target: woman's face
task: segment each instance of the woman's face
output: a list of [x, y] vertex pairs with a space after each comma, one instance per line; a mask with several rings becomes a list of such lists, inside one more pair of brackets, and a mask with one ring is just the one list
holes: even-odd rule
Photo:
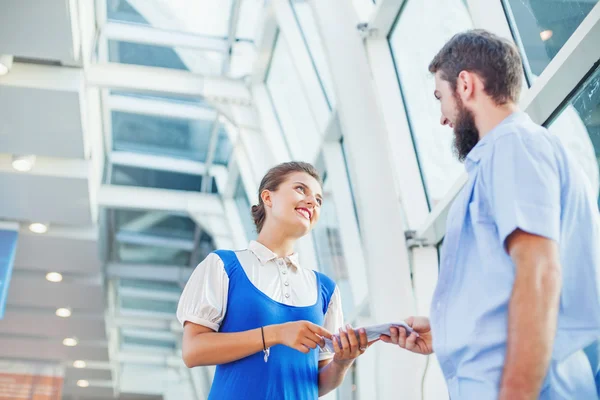
[[268, 210], [268, 218], [273, 219], [271, 222], [284, 226], [285, 232], [289, 232], [293, 236], [300, 237], [305, 235], [309, 232], [319, 219], [322, 201], [322, 190], [320, 185], [317, 180], [310, 175], [304, 172], [294, 172], [289, 174], [276, 191], [262, 191], [263, 201]]

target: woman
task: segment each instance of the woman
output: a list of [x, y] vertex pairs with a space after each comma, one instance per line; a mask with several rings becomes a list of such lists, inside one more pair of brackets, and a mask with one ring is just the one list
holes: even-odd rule
[[[320, 273], [301, 267], [293, 250], [296, 241], [310, 232], [319, 219], [322, 202], [322, 187], [320, 177], [312, 165], [299, 162], [288, 162], [274, 167], [263, 177], [259, 190], [259, 204], [251, 208], [258, 234], [257, 240], [250, 242], [248, 249], [236, 252], [220, 250], [210, 254], [196, 269], [187, 284], [180, 299], [177, 315], [184, 327], [183, 346], [183, 358], [186, 366], [217, 365], [209, 399], [275, 399], [314, 400], [339, 386], [352, 362], [370, 346], [363, 329], [358, 337], [351, 327], [347, 325], [347, 332], [341, 328], [343, 320], [339, 290], [332, 280]], [[324, 338], [333, 338], [335, 354], [323, 350]]]

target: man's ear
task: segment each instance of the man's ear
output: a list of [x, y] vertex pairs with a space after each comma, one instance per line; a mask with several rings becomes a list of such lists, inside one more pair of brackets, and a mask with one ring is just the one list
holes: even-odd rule
[[477, 83], [477, 78], [475, 74], [471, 72], [462, 70], [459, 74], [457, 78], [456, 90], [462, 101], [465, 102], [473, 97], [475, 93], [475, 87]]

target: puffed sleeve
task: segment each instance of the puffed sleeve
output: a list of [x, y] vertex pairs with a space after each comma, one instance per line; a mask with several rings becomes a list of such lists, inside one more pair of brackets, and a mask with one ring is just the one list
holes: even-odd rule
[[223, 262], [217, 254], [211, 253], [196, 267], [185, 287], [180, 298], [177, 311], [177, 318], [182, 325], [187, 321], [218, 331], [225, 315], [227, 307], [229, 279], [225, 270]]

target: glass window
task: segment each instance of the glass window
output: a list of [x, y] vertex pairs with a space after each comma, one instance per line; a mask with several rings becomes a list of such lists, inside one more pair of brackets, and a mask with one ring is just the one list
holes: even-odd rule
[[216, 148], [213, 163], [221, 165], [227, 165], [233, 150], [233, 147], [229, 139], [229, 137], [223, 126], [221, 126], [218, 135]]
[[205, 163], [214, 120], [191, 120], [158, 116], [135, 114], [126, 112], [112, 111], [112, 130], [113, 150], [120, 151], [125, 151], [189, 159]]
[[332, 80], [317, 26], [313, 13], [308, 1], [304, 0], [290, 0], [297, 20], [301, 28], [303, 36], [308, 48], [318, 76], [330, 109], [334, 106], [335, 102], [334, 91], [332, 85]]
[[109, 20], [130, 23], [149, 25], [156, 28], [173, 31], [184, 32], [201, 35], [221, 37], [226, 37], [228, 33], [229, 22], [231, 10], [231, 0], [209, 1], [181, 0], [149, 0], [139, 1], [117, 0], [106, 0], [107, 8], [107, 16]]
[[242, 224], [248, 240], [254, 240], [257, 236], [256, 227], [253, 220], [251, 213], [251, 205], [247, 195], [241, 178], [238, 178], [235, 191], [234, 198]]
[[280, 35], [276, 42], [270, 67], [266, 80], [266, 85], [268, 90], [290, 152], [293, 158], [311, 162], [315, 158], [321, 142], [321, 137], [310, 109], [297, 71], [290, 54], [290, 50], [286, 42]]
[[115, 240], [113, 243], [113, 260], [120, 262], [134, 264], [168, 265], [179, 266], [191, 266], [191, 251], [165, 246], [125, 243], [119, 242]]
[[117, 233], [124, 233], [150, 235], [151, 236], [193, 240], [196, 227], [196, 225], [192, 219], [183, 215], [175, 215], [160, 211], [144, 211], [124, 209], [114, 209], [115, 224]]
[[210, 51], [194, 49], [166, 47], [164, 46], [136, 43], [123, 41], [108, 40], [109, 56], [109, 62], [163, 68], [188, 71], [205, 75], [217, 75], [221, 74], [224, 58], [223, 54], [215, 51]]
[[154, 312], [165, 313], [174, 315], [176, 314], [178, 302], [176, 301], [170, 301], [151, 299], [124, 296], [120, 298], [120, 304], [122, 309], [132, 310], [139, 311]]
[[[588, 78], [557, 117], [550, 122], [548, 129], [559, 137], [575, 158], [589, 179], [594, 191], [598, 195], [600, 185], [599, 181], [600, 149], [600, 67]], [[598, 201], [600, 209], [600, 197]]]
[[[118, 165], [113, 165], [112, 170], [111, 183], [117, 185], [145, 187], [164, 189], [199, 192], [202, 188], [202, 182], [205, 176], [187, 174], [175, 172], [149, 169]], [[212, 181], [212, 193], [218, 193], [218, 189], [214, 177], [211, 177]]]
[[[435, 55], [454, 34], [472, 28], [472, 22], [468, 11], [462, 0], [449, 0], [442, 3], [432, 0], [407, 0], [391, 33], [389, 39], [411, 130], [422, 174], [430, 208], [443, 198], [464, 169], [455, 157], [452, 150], [453, 133], [448, 127], [440, 126], [440, 107], [433, 95], [435, 84], [434, 77], [428, 72], [428, 65]], [[409, 40], [416, 37], [419, 40]]]
[[313, 238], [315, 245], [319, 266], [322, 272], [333, 279], [338, 286], [342, 297], [342, 305], [345, 315], [353, 315], [354, 307], [354, 300], [349, 277], [348, 268], [344, 254], [340, 234], [336, 208], [331, 195], [329, 181], [326, 181], [323, 189], [323, 203], [318, 224], [316, 224], [313, 230]]
[[171, 350], [176, 350], [176, 340], [170, 340], [146, 337], [141, 337], [133, 335], [128, 334], [121, 328], [121, 342], [120, 340], [122, 350], [133, 350], [138, 349], [146, 351], [150, 351], [156, 348]]
[[556, 0], [552, 1], [540, 0], [504, 0], [503, 2], [511, 23], [516, 42], [520, 45], [524, 60], [526, 74], [530, 82], [540, 75], [596, 4], [598, 0], [575, 1], [571, 0]]

